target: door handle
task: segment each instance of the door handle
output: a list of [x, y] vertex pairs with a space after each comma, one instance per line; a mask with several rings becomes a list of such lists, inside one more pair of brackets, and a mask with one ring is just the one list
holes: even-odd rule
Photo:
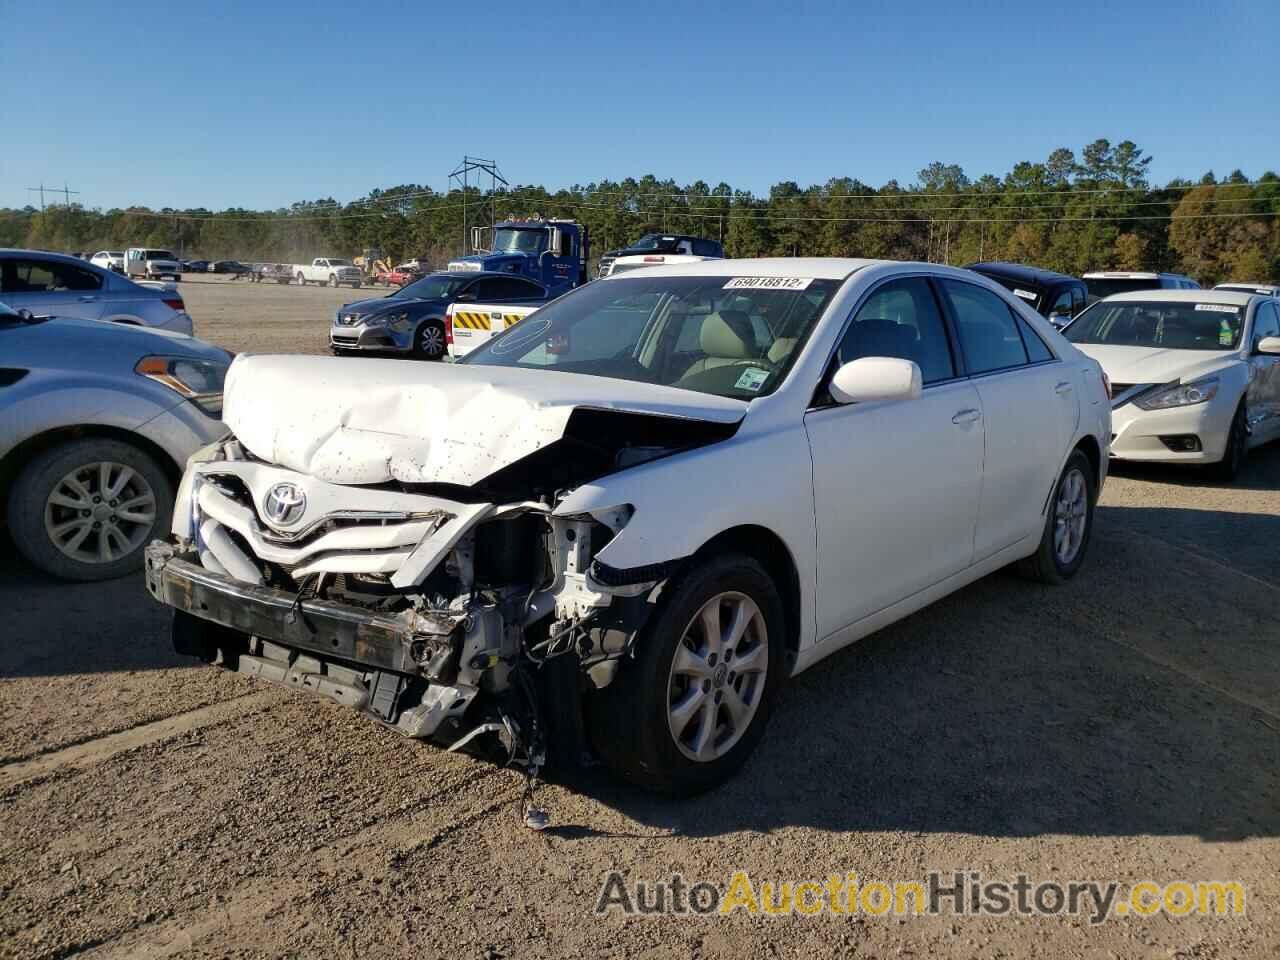
[[79, 297], [79, 302], [92, 302], [96, 300], [96, 296], [92, 295], [86, 295]]
[[1060, 395], [1064, 395], [1073, 391], [1073, 384], [1068, 381], [1058, 382], [1055, 388], [1055, 392]]
[[981, 418], [981, 414], [979, 410], [970, 408], [958, 412], [951, 418], [954, 424], [961, 425], [975, 422]]

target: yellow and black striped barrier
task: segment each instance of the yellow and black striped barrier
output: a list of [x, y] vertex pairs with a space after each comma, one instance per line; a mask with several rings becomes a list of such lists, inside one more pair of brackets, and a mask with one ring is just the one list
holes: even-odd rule
[[504, 314], [497, 311], [492, 312], [454, 311], [453, 316], [453, 326], [473, 330], [491, 330], [496, 326], [500, 326], [505, 329], [524, 319], [522, 314]]

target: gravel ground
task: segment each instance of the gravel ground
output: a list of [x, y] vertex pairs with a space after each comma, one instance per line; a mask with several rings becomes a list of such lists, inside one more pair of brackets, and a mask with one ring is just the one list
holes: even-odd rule
[[[163, 612], [146, 598], [139, 577], [91, 586], [51, 583], [24, 567], [0, 544], [0, 606], [7, 620], [0, 658], [0, 955], [11, 957], [523, 957], [527, 956], [750, 957], [1275, 957], [1280, 943], [1280, 448], [1257, 452], [1240, 481], [1227, 488], [1177, 472], [1125, 469], [1107, 481], [1086, 568], [1071, 584], [1051, 590], [998, 573], [830, 659], [786, 687], [762, 748], [732, 783], [691, 803], [642, 796], [589, 770], [538, 791], [554, 826], [536, 835], [517, 821], [522, 782], [515, 773], [408, 741], [340, 708], [179, 659], [169, 651]], [[798, 880], [857, 872], [864, 880], [921, 879], [928, 871], [980, 871], [989, 879], [1241, 880], [1249, 889], [1247, 918], [1115, 918], [1093, 928], [1082, 918], [923, 917], [900, 920], [875, 916], [683, 919], [592, 914], [604, 876], [616, 868], [634, 879], [685, 878], [725, 884], [738, 868], [761, 880]], [[182, 283], [199, 334], [234, 349], [323, 352], [329, 317], [353, 292], [209, 281]]]

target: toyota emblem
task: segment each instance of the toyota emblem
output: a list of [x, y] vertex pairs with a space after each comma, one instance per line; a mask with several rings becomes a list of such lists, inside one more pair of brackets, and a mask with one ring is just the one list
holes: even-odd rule
[[286, 526], [293, 524], [302, 517], [306, 506], [306, 497], [304, 492], [298, 485], [291, 482], [282, 482], [273, 485], [266, 496], [265, 509], [268, 520], [275, 525]]

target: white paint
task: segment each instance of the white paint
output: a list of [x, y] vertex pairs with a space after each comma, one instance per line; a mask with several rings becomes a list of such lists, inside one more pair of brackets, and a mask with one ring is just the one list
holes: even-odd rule
[[576, 407], [637, 412], [726, 423], [739, 422], [746, 412], [746, 402], [668, 387], [542, 370], [366, 359], [241, 355], [233, 363], [226, 379], [223, 420], [248, 450], [263, 460], [334, 484], [371, 484], [389, 481], [472, 485], [560, 438]]
[[841, 404], [865, 402], [919, 399], [922, 389], [922, 372], [915, 362], [898, 358], [884, 357], [862, 357], [842, 365], [833, 376], [830, 388], [831, 397]]

